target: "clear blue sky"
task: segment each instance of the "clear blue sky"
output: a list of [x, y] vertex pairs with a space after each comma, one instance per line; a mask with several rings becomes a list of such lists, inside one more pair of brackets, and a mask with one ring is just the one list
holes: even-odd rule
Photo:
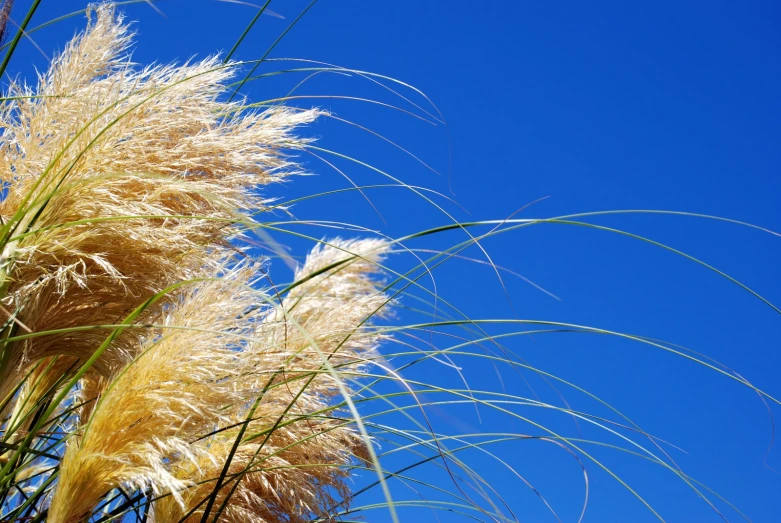
[[[774, 2], [583, 2], [380, 0], [320, 0], [270, 55], [305, 58], [388, 75], [421, 88], [443, 113], [451, 133], [393, 110], [366, 103], [332, 99], [296, 100], [297, 105], [318, 105], [385, 135], [442, 173], [438, 176], [372, 135], [333, 121], [317, 124], [311, 132], [326, 146], [369, 162], [407, 182], [450, 194], [472, 214], [438, 199], [457, 219], [503, 219], [530, 203], [516, 218], [535, 218], [612, 209], [663, 209], [723, 216], [781, 231], [781, 30], [781, 6]], [[562, 321], [659, 338], [688, 347], [726, 364], [767, 393], [781, 398], [781, 317], [770, 307], [721, 276], [675, 254], [630, 238], [582, 227], [547, 224], [515, 231], [484, 242], [495, 263], [523, 275], [562, 299], [555, 300], [507, 272], [503, 277], [512, 308], [490, 267], [456, 259], [436, 270], [437, 291], [473, 318], [523, 318]], [[506, 346], [525, 361], [589, 390], [618, 408], [647, 431], [683, 449], [664, 447], [685, 471], [731, 501], [755, 522], [781, 521], [781, 448], [764, 457], [773, 433], [767, 409], [754, 392], [724, 376], [673, 355], [640, 344], [598, 336], [556, 334], [510, 339]], [[712, 264], [776, 303], [781, 303], [781, 238], [737, 225], [681, 216], [625, 215], [594, 217], [591, 222], [647, 236]], [[165, 19], [144, 4], [125, 9], [141, 36], [133, 58], [140, 62], [180, 60], [229, 49], [255, 12], [252, 6], [206, 1], [161, 0]], [[395, 237], [450, 221], [428, 204], [398, 188], [367, 192], [385, 221], [356, 193], [320, 199], [294, 207], [297, 218], [356, 222]], [[564, 521], [577, 521], [583, 496], [583, 479], [577, 462], [554, 445], [528, 440], [490, 447], [536, 486]], [[671, 522], [721, 521], [721, 517], [672, 474], [639, 458], [589, 447]], [[590, 498], [585, 522], [655, 521], [653, 514], [604, 472], [584, 459], [589, 473]], [[556, 521], [534, 493], [503, 466], [475, 451], [468, 459], [501, 492], [520, 521]], [[481, 411], [456, 409], [431, 415], [440, 430], [535, 433], [529, 425]], [[271, 2], [275, 16], [264, 16], [235, 57], [256, 59], [308, 3], [298, 0]], [[322, 74], [309, 80], [298, 93], [366, 97], [415, 109], [361, 78]], [[348, 186], [347, 180], [313, 157], [305, 157], [308, 169], [318, 174], [272, 191], [285, 198]], [[464, 368], [474, 389], [506, 390], [533, 397], [517, 374], [502, 371], [503, 385], [490, 367]], [[282, 96], [304, 76], [286, 76], [256, 82], [245, 92], [254, 101]], [[48, 54], [83, 22], [72, 20], [33, 36]], [[578, 438], [578, 429], [571, 420], [519, 406], [518, 411]], [[358, 184], [388, 183], [378, 173], [330, 158]], [[45, 0], [34, 24], [80, 7], [84, 2]], [[576, 391], [561, 389], [572, 408], [608, 416], [608, 411]], [[33, 46], [26, 42], [12, 70], [29, 74], [23, 58], [45, 63]], [[464, 238], [455, 232], [411, 246], [442, 248]], [[541, 400], [563, 404], [541, 380], [527, 376]], [[436, 521], [430, 511], [409, 509], [400, 513], [409, 521]], [[583, 435], [617, 445], [621, 440], [583, 426]], [[429, 367], [429, 382], [441, 371], [444, 384], [454, 383], [442, 367]], [[739, 514], [716, 500], [726, 520], [741, 521]], [[395, 484], [398, 499], [417, 499], [415, 492]], [[390, 521], [385, 512], [366, 512], [368, 521]], [[468, 521], [452, 513], [439, 513], [440, 521]], [[380, 500], [378, 492], [355, 500], [358, 505]], [[277, 237], [302, 255], [303, 243]], [[278, 278], [290, 277], [285, 265], [273, 265]], [[443, 481], [434, 471], [422, 471], [422, 478]], [[269, 63], [260, 72], [296, 65]], [[329, 231], [307, 229], [318, 237]], [[481, 258], [473, 248], [466, 255]]]

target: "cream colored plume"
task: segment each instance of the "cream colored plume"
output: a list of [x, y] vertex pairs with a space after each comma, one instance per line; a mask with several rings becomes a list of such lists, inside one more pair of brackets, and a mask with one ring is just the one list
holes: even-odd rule
[[221, 280], [202, 283], [176, 295], [176, 301], [166, 315], [164, 326], [151, 333], [134, 362], [116, 373], [77, 435], [68, 442], [48, 520], [52, 522], [79, 521], [94, 508], [107, 492], [122, 485], [151, 490], [156, 494], [178, 491], [190, 484], [190, 478], [177, 478], [166, 468], [165, 461], [177, 457], [196, 460], [189, 442], [215, 429], [219, 422], [230, 422], [228, 412], [237, 405], [243, 405], [254, 391], [246, 354], [242, 349], [253, 337], [263, 306], [262, 295], [247, 285], [252, 271], [247, 268], [229, 273]]
[[[258, 288], [262, 267], [247, 262], [238, 239], [253, 213], [268, 206], [258, 187], [300, 172], [290, 155], [308, 144], [294, 133], [321, 113], [279, 107], [256, 110], [226, 99], [237, 64], [223, 64], [215, 57], [182, 65], [139, 68], [128, 57], [133, 34], [110, 4], [92, 8], [87, 29], [66, 46], [32, 89], [15, 83], [0, 110], [0, 180], [8, 189], [0, 205], [0, 286], [4, 315], [14, 314], [15, 325], [38, 334], [7, 345], [0, 366], [0, 397], [4, 397], [37, 364], [8, 410], [18, 433], [6, 435], [13, 442], [26, 435], [34, 406], [89, 358], [119, 323], [158, 292], [182, 284], [147, 307], [104, 351], [65, 402], [80, 424], [67, 438], [46, 521], [53, 523], [83, 522], [117, 487], [161, 497], [151, 508], [155, 521], [200, 520], [206, 507], [227, 522], [306, 522], [313, 515], [326, 517], [336, 504], [349, 502], [349, 465], [368, 459], [367, 442], [342, 404], [344, 394], [377, 356], [374, 349], [383, 338], [371, 324], [386, 311], [387, 299], [375, 277], [390, 244], [380, 240], [335, 240], [313, 250], [280, 301]], [[224, 467], [228, 471], [212, 501], [198, 505], [210, 496]], [[230, 465], [226, 463], [236, 441], [240, 441]]]
[[[22, 97], [1, 105], [0, 179], [9, 189], [0, 205], [0, 216], [9, 240], [0, 256], [0, 287], [6, 292], [2, 303], [25, 325], [37, 332], [92, 325], [117, 324], [146, 299], [177, 281], [211, 275], [233, 248], [227, 242], [241, 231], [238, 221], [247, 220], [246, 211], [262, 210], [266, 202], [256, 188], [300, 171], [284, 151], [301, 149], [307, 141], [292, 134], [297, 126], [314, 121], [319, 112], [285, 109], [248, 110], [241, 102], [225, 102], [236, 66], [212, 58], [177, 66], [136, 67], [127, 55], [132, 34], [110, 4], [93, 8], [87, 29], [67, 45], [33, 89], [15, 84], [9, 94]], [[32, 363], [55, 355], [83, 363], [107, 336], [105, 328], [34, 337], [11, 346], [0, 372], [0, 397], [4, 396]], [[91, 370], [107, 377], [133, 357], [142, 334], [138, 329], [127, 329], [108, 349]], [[139, 321], [153, 323], [161, 316], [166, 300], [144, 312]]]
[[[296, 272], [296, 282], [300, 282], [266, 318], [258, 332], [259, 342], [251, 346], [250, 353], [259, 383], [265, 390], [228, 469], [228, 473], [211, 511], [212, 517], [225, 502], [221, 521], [262, 523], [307, 522], [312, 514], [326, 518], [338, 499], [349, 503], [348, 466], [357, 459], [367, 460], [366, 444], [346, 411], [333, 412], [334, 403], [342, 400], [335, 380], [341, 380], [346, 389], [350, 390], [350, 379], [357, 379], [368, 362], [375, 358], [374, 349], [381, 338], [370, 326], [370, 319], [384, 315], [387, 297], [378, 291], [378, 282], [370, 277], [379, 271], [379, 264], [389, 245], [381, 240], [335, 241], [331, 245], [313, 250], [303, 267]], [[189, 513], [188, 523], [200, 521], [206, 504], [201, 502], [210, 496], [224, 467], [241, 425], [247, 418], [246, 409], [237, 409], [231, 414], [236, 428], [216, 434], [199, 442], [190, 449], [195, 461], [181, 460], [175, 463], [173, 474], [178, 478], [188, 478], [199, 484], [182, 492], [177, 498], [163, 498], [154, 504], [154, 520], [158, 523], [175, 523]], [[328, 357], [331, 365], [344, 376], [331, 374], [323, 362]]]

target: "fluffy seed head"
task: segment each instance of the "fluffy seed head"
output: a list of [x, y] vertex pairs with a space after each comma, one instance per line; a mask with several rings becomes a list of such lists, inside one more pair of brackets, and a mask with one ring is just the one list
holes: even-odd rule
[[[236, 64], [222, 64], [216, 57], [176, 66], [135, 67], [127, 53], [133, 34], [109, 4], [93, 8], [87, 30], [70, 42], [33, 89], [16, 83], [9, 94], [23, 97], [1, 105], [0, 180], [8, 189], [0, 205], [0, 214], [9, 240], [0, 256], [0, 274], [5, 291], [4, 306], [33, 331], [40, 332], [83, 326], [116, 324], [146, 299], [175, 282], [212, 274], [233, 248], [228, 242], [243, 230], [237, 222], [247, 219], [247, 211], [264, 209], [266, 202], [255, 189], [299, 171], [285, 151], [300, 149], [307, 141], [292, 134], [298, 126], [315, 120], [319, 111], [295, 111], [282, 107], [252, 111], [241, 102], [226, 102], [227, 83], [235, 73]], [[108, 334], [102, 328], [35, 337], [15, 344], [0, 376], [0, 396], [25, 368], [42, 358], [60, 355], [85, 361]], [[127, 329], [93, 367], [93, 371], [107, 376], [131, 358], [139, 343], [137, 331]], [[141, 321], [153, 322], [160, 314], [165, 301], [145, 312]]]
[[[247, 348], [247, 355], [263, 393], [254, 410], [236, 409], [232, 412], [232, 428], [199, 441], [190, 448], [194, 461], [182, 460], [175, 462], [172, 472], [177, 478], [190, 478], [195, 484], [176, 497], [163, 498], [154, 504], [155, 522], [175, 523], [189, 513], [188, 522], [200, 521], [206, 505], [203, 501], [211, 496], [243, 423], [248, 426], [227, 470], [226, 478], [215, 499], [212, 515], [224, 504], [221, 520], [233, 522], [273, 523], [310, 521], [312, 513], [326, 519], [339, 500], [343, 505], [349, 503], [348, 466], [356, 460], [367, 460], [366, 443], [358, 433], [348, 414], [333, 407], [341, 398], [335, 381], [340, 379], [347, 390], [374, 355], [373, 350], [382, 337], [369, 327], [371, 318], [384, 315], [387, 298], [378, 291], [378, 282], [372, 278], [389, 246], [382, 240], [334, 241], [328, 246], [315, 248], [296, 274], [297, 285], [278, 306], [267, 313], [257, 333], [258, 341]], [[341, 374], [326, 371], [325, 359]]]
[[[123, 488], [163, 497], [151, 508], [156, 521], [200, 520], [207, 506], [227, 521], [268, 523], [308, 521], [312, 515], [326, 517], [335, 504], [349, 502], [348, 465], [367, 458], [367, 443], [340, 405], [352, 379], [367, 368], [382, 337], [372, 327], [372, 320], [384, 313], [387, 301], [374, 277], [389, 244], [379, 240], [333, 241], [312, 251], [281, 301], [257, 288], [261, 267], [244, 261], [238, 240], [251, 213], [268, 205], [256, 188], [300, 172], [288, 153], [305, 147], [308, 140], [295, 136], [296, 128], [317, 118], [318, 110], [300, 111], [277, 106], [259, 110], [225, 99], [237, 64], [223, 64], [215, 57], [182, 65], [139, 68], [128, 57], [133, 33], [109, 4], [93, 7], [87, 29], [66, 46], [33, 88], [14, 83], [9, 94], [19, 98], [0, 105], [0, 180], [7, 192], [0, 204], [3, 247], [0, 258], [1, 305], [34, 335], [6, 346], [6, 361], [0, 369], [0, 397], [8, 393], [31, 365], [39, 364], [13, 406], [15, 419], [29, 415], [30, 406], [92, 356], [114, 327], [142, 304], [147, 304], [133, 325], [125, 326], [80, 381], [78, 394], [70, 397], [81, 423], [68, 437], [47, 519], [53, 523], [82, 522], [113, 489]], [[200, 504], [215, 491], [212, 504]], [[228, 471], [216, 490], [216, 478]]]

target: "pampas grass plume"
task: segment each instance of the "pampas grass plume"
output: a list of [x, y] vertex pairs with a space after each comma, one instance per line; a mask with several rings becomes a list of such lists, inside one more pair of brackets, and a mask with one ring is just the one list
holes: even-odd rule
[[[366, 459], [368, 442], [339, 411], [348, 378], [368, 367], [382, 338], [371, 326], [371, 319], [383, 314], [387, 301], [373, 275], [390, 244], [379, 240], [334, 240], [312, 251], [282, 300], [262, 287], [266, 267], [247, 258], [239, 241], [257, 212], [269, 204], [257, 188], [301, 172], [289, 153], [308, 144], [294, 132], [322, 114], [317, 110], [290, 110], [281, 105], [257, 111], [225, 96], [237, 66], [214, 57], [179, 65], [138, 68], [129, 56], [133, 34], [112, 5], [102, 4], [90, 9], [88, 28], [70, 42], [32, 88], [17, 82], [9, 89], [14, 99], [2, 105], [0, 172], [8, 192], [0, 204], [2, 223], [2, 304], [10, 320], [5, 328], [31, 334], [5, 344], [0, 374], [0, 396], [15, 397], [6, 406], [8, 440], [28, 442], [70, 411], [76, 420], [61, 437], [66, 449], [58, 465], [46, 520], [52, 523], [73, 523], [87, 519], [117, 489], [147, 494], [155, 522], [200, 521], [207, 507], [227, 521], [304, 522], [313, 514], [324, 516], [337, 499], [349, 501], [348, 465]], [[46, 410], [53, 393], [65, 394], [62, 408]], [[61, 389], [72, 379], [79, 379], [72, 390]], [[39, 471], [40, 464], [32, 460], [27, 469]], [[7, 451], [4, 464], [19, 458]]]

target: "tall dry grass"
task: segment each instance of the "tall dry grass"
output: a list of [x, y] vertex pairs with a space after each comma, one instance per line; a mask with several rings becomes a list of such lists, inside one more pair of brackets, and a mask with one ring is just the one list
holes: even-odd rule
[[176, 66], [137, 67], [128, 56], [133, 34], [113, 5], [101, 3], [88, 11], [88, 27], [65, 47], [34, 87], [12, 83], [0, 117], [3, 135], [0, 171], [7, 191], [0, 205], [2, 221], [2, 302], [5, 313], [0, 388], [6, 419], [4, 439], [11, 443], [2, 456], [4, 485], [20, 481], [27, 469], [45, 467], [32, 448], [44, 432], [65, 448], [62, 458], [42, 475], [55, 488], [39, 492], [35, 504], [19, 500], [15, 518], [33, 506], [52, 522], [82, 522], [116, 489], [130, 489], [158, 499], [149, 506], [157, 521], [199, 520], [210, 511], [229, 521], [305, 521], [348, 494], [344, 464], [367, 459], [367, 442], [352, 426], [333, 416], [334, 400], [347, 390], [335, 370], [361, 372], [381, 336], [371, 330], [369, 321], [387, 302], [372, 276], [388, 244], [380, 240], [335, 241], [327, 248], [314, 250], [298, 274], [300, 283], [278, 303], [263, 288], [264, 264], [251, 261], [238, 241], [268, 203], [257, 188], [300, 172], [290, 154], [308, 143], [294, 132], [320, 115], [319, 110], [296, 111], [281, 107], [259, 110], [226, 99], [237, 67], [216, 57]]
[[[585, 461], [605, 470], [661, 520], [657, 510], [591, 451], [591, 444], [638, 455], [668, 471], [720, 514], [722, 498], [682, 471], [660, 443], [620, 412], [583, 389], [521, 361], [505, 350], [501, 337], [576, 332], [615, 337], [672, 352], [706, 366], [775, 401], [740, 376], [682, 348], [645, 338], [579, 325], [533, 320], [471, 320], [420, 283], [434, 268], [491, 236], [544, 222], [599, 227], [579, 221], [589, 216], [454, 223], [398, 239], [319, 240], [287, 232], [317, 242], [288, 285], [275, 282], [267, 260], [257, 254], [252, 235], [282, 230], [258, 217], [282, 207], [264, 196], [264, 187], [303, 173], [296, 155], [327, 153], [301, 134], [301, 127], [331, 115], [324, 110], [286, 107], [289, 96], [254, 105], [235, 95], [261, 62], [240, 63], [213, 57], [178, 65], [139, 66], [129, 58], [134, 34], [115, 6], [105, 3], [87, 8], [87, 27], [67, 44], [33, 86], [13, 81], [0, 104], [0, 178], [0, 319], [3, 344], [0, 359], [0, 514], [3, 521], [38, 521], [277, 522], [348, 521], [382, 505], [397, 522], [399, 507], [419, 506], [480, 520], [501, 522], [519, 519], [494, 485], [460, 457], [476, 450], [496, 460], [533, 491], [557, 520], [555, 509], [518, 472], [487, 448], [494, 443], [534, 439], [564, 450], [585, 470]], [[478, 366], [506, 366], [521, 380], [528, 370], [556, 387], [572, 389], [607, 408], [612, 420], [501, 389], [481, 391], [470, 388], [454, 358], [466, 359]], [[462, 405], [532, 426], [538, 433], [439, 433], [427, 413]], [[386, 266], [386, 258], [410, 241], [449, 231], [465, 232], [466, 239], [442, 251], [413, 251], [415, 266], [402, 272]], [[524, 413], [524, 409], [545, 410], [620, 438], [620, 445], [565, 435]], [[426, 322], [410, 325], [380, 324], [403, 295], [408, 310], [428, 306]], [[379, 75], [307, 62], [297, 72], [353, 74], [390, 88], [413, 88]], [[433, 491], [439, 498], [395, 502], [388, 481]], [[356, 497], [377, 487], [384, 502], [354, 507]], [[36, 1], [7, 47], [9, 58], [38, 6]], [[433, 462], [444, 481], [414, 476], [418, 469]], [[413, 462], [387, 469], [383, 461], [405, 451]], [[408, 186], [377, 170], [399, 186], [434, 204], [424, 189]], [[0, 8], [0, 38], [6, 30], [12, 1]], [[434, 361], [437, 371], [415, 379], [415, 368]], [[497, 336], [488, 331], [499, 322], [517, 330]], [[440, 373], [453, 372], [460, 382], [440, 381]], [[412, 104], [434, 121], [440, 115]], [[369, 484], [353, 483], [361, 472]]]

